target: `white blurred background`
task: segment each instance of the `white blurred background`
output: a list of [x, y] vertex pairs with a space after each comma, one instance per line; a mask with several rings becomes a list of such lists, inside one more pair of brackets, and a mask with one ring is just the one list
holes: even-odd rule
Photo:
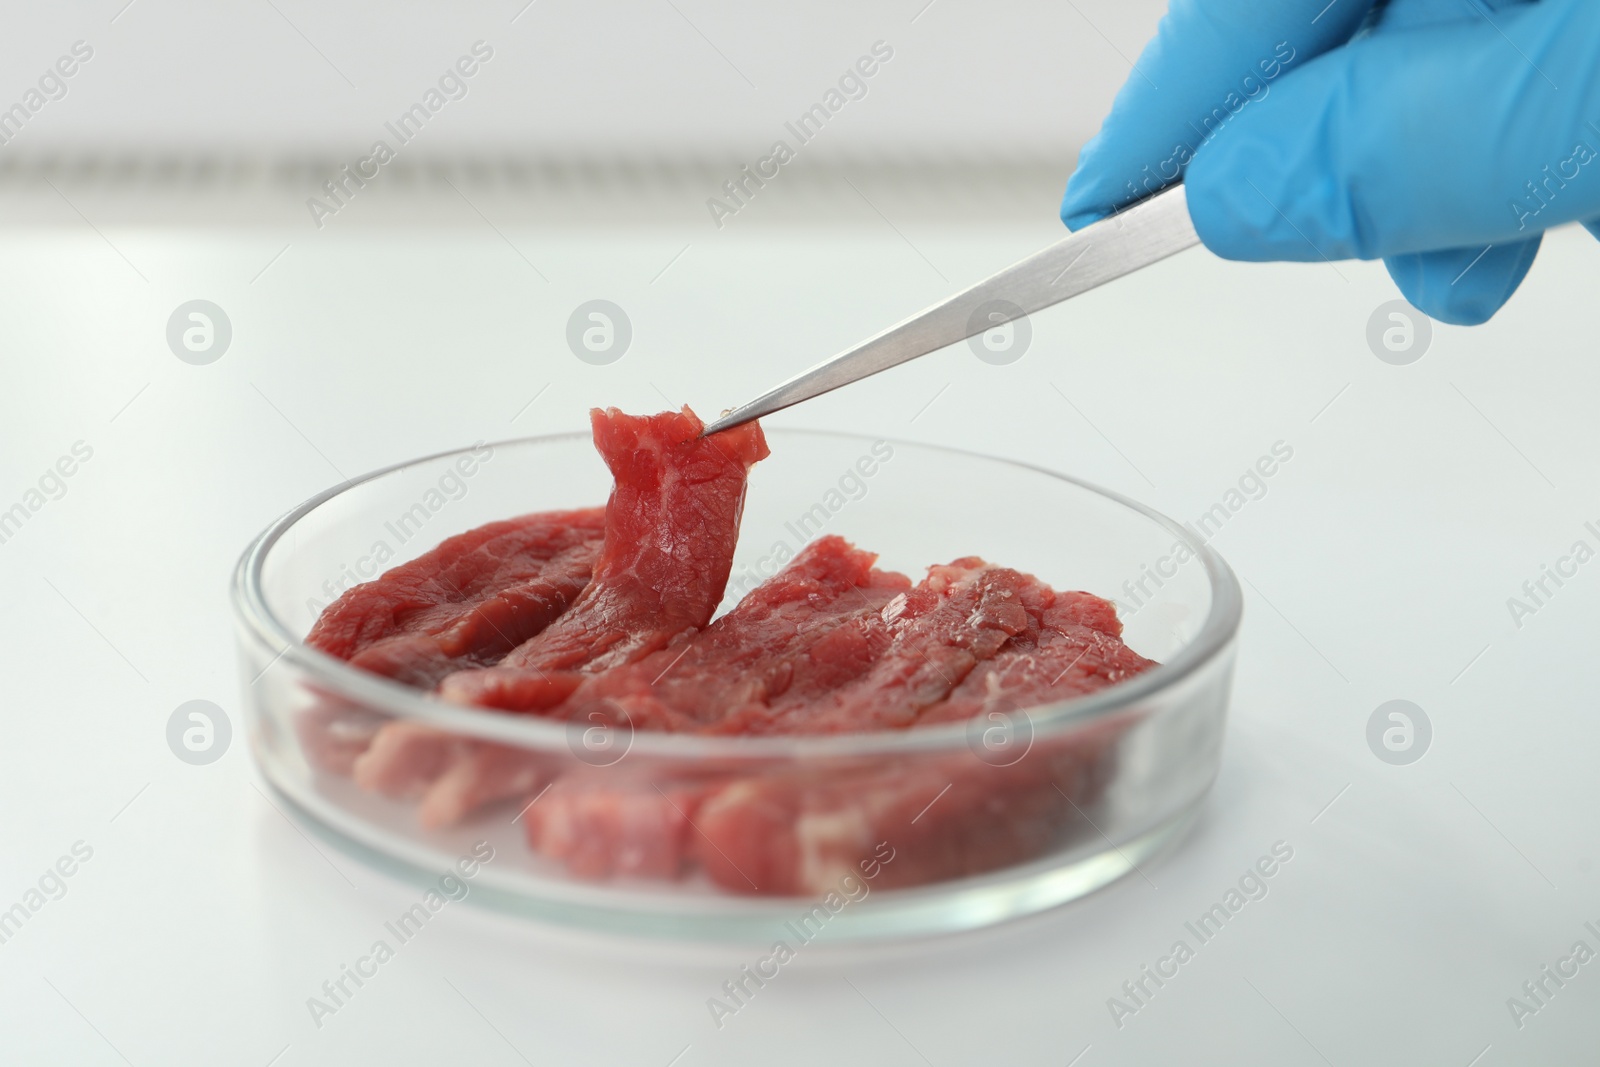
[[692, 219], [740, 163], [755, 163], [798, 117], [880, 40], [893, 50], [860, 98], [848, 101], [740, 223], [811, 218], [835, 201], [839, 175], [903, 190], [918, 213], [1049, 217], [1079, 147], [1092, 133], [1164, 6], [1154, 0], [1015, 0], [979, 5], [954, 0], [789, 4], [696, 0], [630, 0], [593, 5], [556, 0], [453, 3], [269, 0], [222, 4], [177, 0], [81, 0], [16, 9], [0, 44], [0, 109], [20, 100], [77, 40], [94, 54], [0, 151], [4, 222], [79, 223], [43, 180], [91, 197], [90, 218], [180, 224], [295, 221], [307, 196], [341, 163], [364, 156], [385, 128], [479, 40], [494, 54], [398, 157], [349, 222], [450, 221], [464, 209], [447, 188], [435, 207], [441, 177], [501, 191], [506, 211], [535, 218]]

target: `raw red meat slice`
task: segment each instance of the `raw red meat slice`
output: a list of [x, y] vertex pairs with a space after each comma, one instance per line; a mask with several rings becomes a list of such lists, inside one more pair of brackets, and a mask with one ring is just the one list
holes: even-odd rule
[[801, 693], [775, 702], [769, 713], [746, 713], [723, 724], [721, 732], [754, 733], [836, 733], [910, 726], [921, 710], [944, 699], [977, 664], [994, 656], [1014, 637], [1037, 630], [1040, 614], [1054, 593], [1038, 580], [1010, 569], [993, 567], [973, 556], [942, 566], [932, 567], [926, 580], [885, 607], [881, 614], [890, 634], [889, 644], [861, 675], [823, 694]]
[[[825, 892], [887, 841], [897, 855], [880, 886], [908, 886], [981, 873], [1034, 858], [1060, 842], [1069, 830], [1085, 830], [1084, 811], [1098, 796], [1113, 769], [1117, 741], [1131, 720], [1108, 720], [1059, 738], [1035, 741], [1027, 709], [1096, 691], [1155, 665], [1119, 641], [1121, 626], [1110, 603], [1085, 593], [1057, 593], [1036, 583], [1018, 594], [1033, 625], [1012, 636], [998, 653], [975, 665], [945, 699], [926, 708], [916, 725], [971, 720], [968, 753], [936, 760], [911, 758], [831, 772], [805, 768], [736, 783], [704, 802], [696, 824], [705, 843], [698, 857], [714, 881], [730, 891], [793, 894]], [[995, 751], [984, 747], [989, 730], [1000, 731]]]
[[687, 408], [648, 417], [630, 416], [614, 409], [590, 413], [596, 446], [616, 479], [606, 510], [606, 541], [587, 589], [559, 620], [506, 656], [496, 669], [451, 674], [440, 687], [445, 699], [515, 710], [530, 710], [518, 673], [579, 669], [590, 674], [637, 660], [667, 645], [675, 636], [705, 626], [722, 598], [731, 565], [750, 467], [770, 453], [758, 424], [752, 423], [702, 439], [703, 422]]
[[705, 800], [696, 811], [695, 857], [717, 885], [736, 894], [815, 895], [834, 888], [887, 845], [897, 857], [873, 884], [885, 888], [911, 886], [979, 874], [1036, 858], [1066, 840], [1070, 831], [1092, 832], [1084, 813], [1104, 787], [1123, 724], [1100, 724], [1078, 736], [1037, 744], [1014, 764], [994, 767], [971, 753], [932, 759], [905, 758], [842, 770], [806, 768], [736, 782]]
[[[1033, 747], [1024, 709], [1101, 688], [1151, 665], [1116, 639], [1121, 627], [1110, 604], [1086, 594], [1058, 594], [1024, 575], [991, 569], [978, 571], [971, 596], [996, 623], [971, 642], [940, 640], [934, 649], [947, 670], [967, 662], [952, 647], [978, 657], [995, 645], [993, 629], [1008, 633], [1001, 648], [974, 663], [960, 683], [922, 714], [925, 722], [951, 721], [981, 716], [1014, 733], [1017, 755], [974, 753], [940, 760], [908, 759], [827, 773], [812, 768], [735, 783], [706, 802], [699, 811], [700, 860], [715, 881], [732, 891], [794, 894], [826, 891], [887, 842], [899, 859], [879, 885], [911, 885], [984, 872], [1037, 856], [1059, 839], [1064, 828], [1082, 820], [1081, 812], [1108, 773], [1110, 745], [1122, 728], [1100, 727]], [[924, 624], [920, 632], [945, 638], [961, 632]], [[919, 620], [935, 619], [937, 611], [913, 604]], [[911, 691], [924, 694], [935, 687], [918, 685], [913, 673]], [[1025, 621], [1006, 609], [1020, 604]], [[950, 587], [960, 604], [960, 578]], [[982, 729], [972, 737], [981, 747]]]
[[355, 759], [353, 770], [357, 782], [365, 788], [399, 798], [417, 797], [424, 787], [445, 772], [450, 762], [470, 741], [423, 724], [394, 719], [378, 731], [369, 748]]
[[354, 778], [365, 788], [396, 797], [420, 797], [417, 814], [423, 826], [433, 828], [453, 824], [478, 807], [509, 797], [531, 795], [555, 778], [564, 767], [561, 758], [544, 755], [517, 748], [455, 736], [418, 723], [394, 720], [380, 730], [369, 748], [354, 761]]
[[584, 722], [599, 716], [640, 729], [691, 730], [718, 722], [739, 708], [765, 708], [773, 699], [805, 700], [862, 672], [889, 643], [889, 631], [880, 614], [883, 607], [912, 584], [904, 575], [876, 570], [874, 554], [859, 550], [838, 536], [827, 536], [807, 546], [785, 569], [746, 595], [734, 609], [691, 637], [632, 664], [589, 677], [555, 714]]
[[1093, 692], [1124, 680], [1156, 665], [1121, 642], [1121, 625], [1110, 602], [1083, 592], [1055, 594], [1054, 601], [1042, 614], [1039, 631], [1018, 639], [993, 659], [976, 667], [943, 701], [923, 711], [916, 725], [964, 720], [993, 711], [1009, 714], [1017, 709], [1034, 707]]
[[[869, 650], [886, 648], [889, 636], [879, 614], [884, 605], [911, 586], [906, 576], [874, 569], [875, 556], [831, 535], [806, 547], [784, 570], [748, 594], [739, 605], [678, 648], [670, 646], [636, 663], [590, 677], [556, 714], [577, 721], [602, 721], [629, 728], [691, 730], [734, 707], [763, 707], [772, 698], [821, 691], [870, 664]], [[672, 877], [692, 858], [693, 812], [714, 785], [680, 783], [662, 787], [632, 770], [599, 768], [564, 777], [535, 806], [526, 822], [530, 845], [585, 877], [650, 874]]]
[[[440, 826], [453, 823], [477, 807], [523, 793], [522, 781], [548, 781], [552, 759], [522, 750], [458, 736], [406, 720], [334, 720], [337, 730], [323, 725], [324, 737], [308, 737], [309, 712], [302, 720], [301, 734], [310, 752], [314, 743], [324, 755], [323, 769], [354, 775], [361, 786], [396, 797], [423, 796], [419, 811], [425, 825]], [[581, 677], [568, 673], [526, 676], [524, 687], [546, 703], [558, 703], [577, 687]], [[359, 743], [353, 735], [365, 727], [367, 740]], [[326, 756], [344, 756], [345, 762], [334, 765]], [[480, 778], [473, 778], [473, 767], [482, 768]]]
[[444, 773], [429, 784], [418, 807], [418, 819], [424, 827], [435, 828], [452, 825], [484, 806], [509, 798], [534, 796], [565, 769], [565, 760], [511, 746], [476, 741], [460, 758], [452, 761]]
[[[493, 662], [544, 627], [577, 598], [586, 585], [605, 530], [603, 508], [533, 514], [486, 525], [448, 539], [430, 551], [342, 594], [318, 617], [306, 639], [308, 644], [364, 669], [413, 686], [429, 689], [453, 669]], [[309, 760], [320, 769], [347, 775], [386, 720], [329, 695], [300, 715], [295, 725]]]
[[[928, 723], [982, 717], [969, 753], [823, 766], [807, 765], [683, 790], [670, 807], [648, 782], [589, 774], [578, 793], [551, 810], [564, 827], [584, 826], [582, 847], [555, 836], [575, 873], [597, 878], [634, 864], [613, 857], [651, 855], [657, 872], [699, 863], [719, 885], [733, 892], [790, 895], [824, 892], [886, 845], [899, 857], [879, 886], [912, 885], [981, 873], [1039, 856], [1073, 830], [1085, 830], [1082, 807], [1090, 805], [1108, 776], [1123, 724], [1106, 724], [1034, 745], [1025, 709], [1102, 688], [1152, 665], [1120, 643], [1114, 607], [1085, 593], [1059, 594], [1029, 576], [969, 559], [933, 570], [928, 581], [880, 613], [896, 620], [892, 644], [885, 622], [875, 658], [868, 657], [833, 691], [800, 693], [792, 709], [823, 708], [841, 718], [777, 717], [798, 732], [827, 732], [891, 715], [904, 726], [920, 707]], [[765, 634], [744, 624], [717, 632], [765, 595], [777, 601], [777, 590], [764, 587], [703, 633], [682, 654], [686, 663], [702, 643], [731, 647]], [[769, 705], [752, 700], [709, 728], [742, 734], [770, 713]], [[1015, 755], [984, 751], [982, 737], [993, 726], [1014, 731]], [[567, 708], [656, 659], [585, 682]], [[818, 543], [792, 565], [797, 573], [825, 559]], [[674, 826], [671, 838], [647, 843], [635, 836]], [[543, 824], [529, 823], [531, 844], [545, 850]], [[656, 706], [637, 693], [628, 717]], [[692, 668], [716, 675], [719, 662], [709, 656]], [[708, 702], [724, 701], [734, 686], [724, 682]], [[768, 696], [782, 707], [787, 692]]]
[[[768, 453], [757, 424], [702, 439], [703, 423], [688, 410], [649, 417], [629, 416], [613, 409], [591, 413], [596, 445], [617, 479], [604, 518], [605, 541], [588, 587], [566, 613], [492, 668], [460, 671], [445, 678], [439, 689], [444, 699], [524, 711], [548, 708], [565, 700], [580, 680], [575, 671], [594, 672], [635, 660], [706, 624], [722, 597], [731, 564], [749, 467]], [[357, 781], [390, 794], [424, 793], [424, 812], [431, 818], [459, 817], [473, 806], [523, 794], [519, 783], [540, 778], [543, 761], [530, 755], [521, 768], [516, 751], [488, 743], [407, 733], [394, 745], [378, 745], [357, 764]], [[480, 763], [496, 768], [492, 782], [472, 783], [470, 767]]]
[[1008, 719], [983, 719], [984, 729], [1007, 729], [1018, 752], [983, 753], [977, 731], [969, 732], [974, 750], [938, 758], [906, 757], [840, 769], [806, 767], [737, 781], [704, 801], [696, 811], [695, 857], [715, 883], [736, 894], [805, 895], [825, 892], [888, 844], [898, 857], [876, 884], [882, 887], [911, 886], [979, 874], [1034, 859], [1076, 834], [1094, 832], [1085, 812], [1097, 800], [1115, 767], [1116, 743], [1131, 721], [1106, 720], [1062, 738], [1033, 740], [1019, 704], [995, 702], [989, 709], [1004, 711]]
[[523, 815], [532, 848], [564, 864], [572, 874], [585, 878], [633, 877], [680, 878], [692, 853], [693, 814], [710, 786], [680, 781], [658, 786], [648, 775], [623, 771], [620, 767], [575, 771], [560, 778]]
[[446, 540], [430, 552], [345, 592], [321, 614], [305, 642], [362, 668], [410, 684], [429, 689], [452, 670], [493, 663], [543, 629], [577, 599], [589, 581], [605, 530], [602, 508], [534, 514], [487, 525]]

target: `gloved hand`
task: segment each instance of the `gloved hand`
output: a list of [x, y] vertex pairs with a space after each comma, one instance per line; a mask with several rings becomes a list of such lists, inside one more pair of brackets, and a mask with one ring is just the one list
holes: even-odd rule
[[1061, 207], [1062, 220], [1076, 230], [1184, 175], [1190, 212], [1204, 245], [1229, 259], [1312, 261], [1382, 257], [1406, 299], [1431, 317], [1454, 324], [1481, 324], [1503, 305], [1530, 269], [1543, 230], [1563, 222], [1600, 219], [1600, 4], [1589, 0], [1391, 0], [1173, 0], [1156, 36], [1144, 50], [1097, 136], [1084, 147]]

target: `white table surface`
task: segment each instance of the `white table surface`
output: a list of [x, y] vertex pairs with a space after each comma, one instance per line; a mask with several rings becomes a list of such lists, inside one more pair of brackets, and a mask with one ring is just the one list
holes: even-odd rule
[[[588, 405], [724, 407], [1057, 235], [1048, 217], [1032, 227], [676, 230], [324, 231], [16, 230], [0, 249], [5, 388], [0, 395], [0, 508], [9, 506], [80, 439], [94, 455], [0, 550], [0, 641], [5, 661], [0, 908], [8, 907], [80, 839], [94, 854], [0, 951], [0, 1062], [8, 1064], [614, 1064], [855, 1063], [1496, 1065], [1587, 1061], [1600, 1037], [1600, 962], [1590, 962], [1519, 1029], [1505, 1003], [1600, 921], [1596, 849], [1600, 562], [1590, 562], [1518, 630], [1505, 602], [1600, 518], [1593, 307], [1598, 249], [1578, 231], [1552, 236], [1521, 295], [1486, 329], [1436, 328], [1426, 357], [1408, 367], [1380, 363], [1364, 341], [1368, 316], [1394, 294], [1378, 265], [1243, 266], [1192, 252], [1035, 319], [1032, 350], [1016, 365], [993, 368], [958, 347], [773, 420], [956, 444], [1056, 466], [1192, 520], [1280, 439], [1295, 455], [1214, 540], [1245, 581], [1246, 615], [1223, 770], [1196, 830], [1139, 876], [1032, 920], [960, 937], [867, 950], [809, 951], [719, 1031], [704, 1002], [749, 954], [579, 938], [455, 905], [318, 1029], [305, 1002], [417, 894], [307, 838], [265, 799], [243, 738], [225, 583], [239, 550], [272, 517], [345, 475], [470, 441], [581, 426]], [[1269, 886], [1119, 1030], [1106, 1004], [1278, 840], [1295, 850]], [[562, 342], [567, 314], [592, 296], [622, 304], [635, 324], [632, 350], [608, 368], [580, 364]], [[209, 367], [180, 363], [163, 339], [170, 311], [197, 296], [221, 304], [234, 325], [231, 349]], [[200, 697], [233, 715], [235, 744], [209, 767], [180, 763], [163, 737], [174, 707]], [[1433, 746], [1418, 763], [1391, 767], [1367, 749], [1366, 722], [1379, 703], [1415, 700], [1433, 722]]]

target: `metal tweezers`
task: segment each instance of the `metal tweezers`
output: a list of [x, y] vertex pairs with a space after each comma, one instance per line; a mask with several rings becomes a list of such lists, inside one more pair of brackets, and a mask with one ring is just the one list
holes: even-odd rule
[[1180, 183], [1077, 232], [961, 292], [902, 321], [851, 348], [790, 379], [752, 401], [728, 411], [704, 428], [706, 435], [745, 423], [992, 329], [1072, 297], [1200, 243], [1188, 213], [1184, 188]]

